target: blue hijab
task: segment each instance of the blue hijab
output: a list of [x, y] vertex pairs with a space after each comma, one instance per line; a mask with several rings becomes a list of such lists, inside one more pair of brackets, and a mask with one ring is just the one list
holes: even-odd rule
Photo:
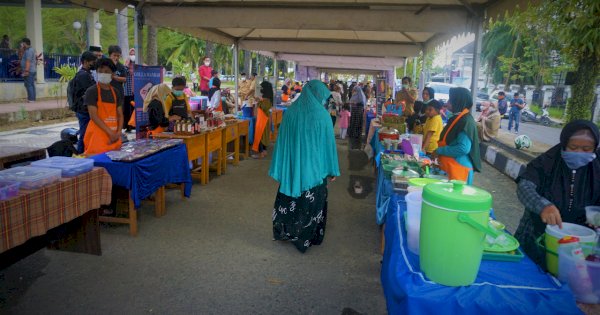
[[324, 179], [328, 176], [336, 176], [340, 175], [335, 137], [330, 115], [324, 107], [324, 103], [330, 97], [330, 92], [325, 84], [317, 80], [313, 80], [304, 86], [301, 95], [286, 111], [281, 124], [270, 168], [269, 175], [280, 183], [279, 192], [291, 197], [299, 197], [303, 192], [322, 184]]

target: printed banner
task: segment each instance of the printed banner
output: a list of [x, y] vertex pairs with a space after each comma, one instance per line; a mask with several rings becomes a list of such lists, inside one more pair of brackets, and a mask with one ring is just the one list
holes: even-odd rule
[[147, 127], [149, 123], [148, 118], [148, 113], [143, 112], [143, 101], [146, 95], [152, 86], [159, 84], [163, 82], [163, 67], [159, 66], [148, 66], [134, 65], [134, 93], [135, 111], [136, 133], [136, 139], [146, 138], [147, 132]]

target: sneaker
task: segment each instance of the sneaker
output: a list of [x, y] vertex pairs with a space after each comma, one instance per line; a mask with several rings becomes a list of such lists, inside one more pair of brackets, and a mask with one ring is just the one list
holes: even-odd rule
[[517, 131], [513, 132], [518, 135], [520, 133]]

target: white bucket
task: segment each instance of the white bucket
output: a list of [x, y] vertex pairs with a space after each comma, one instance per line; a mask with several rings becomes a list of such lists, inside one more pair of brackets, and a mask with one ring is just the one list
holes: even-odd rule
[[415, 191], [407, 194], [405, 198], [407, 203], [407, 221], [406, 225], [407, 231], [407, 241], [409, 250], [415, 254], [419, 255], [419, 241], [420, 225], [421, 217], [422, 195], [422, 191]]

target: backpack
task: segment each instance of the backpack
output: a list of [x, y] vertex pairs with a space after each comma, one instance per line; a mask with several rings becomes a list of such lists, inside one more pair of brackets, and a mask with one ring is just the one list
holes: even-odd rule
[[77, 97], [75, 80], [77, 76], [76, 76], [68, 82], [67, 91], [67, 102], [70, 110], [76, 112], [77, 110]]

